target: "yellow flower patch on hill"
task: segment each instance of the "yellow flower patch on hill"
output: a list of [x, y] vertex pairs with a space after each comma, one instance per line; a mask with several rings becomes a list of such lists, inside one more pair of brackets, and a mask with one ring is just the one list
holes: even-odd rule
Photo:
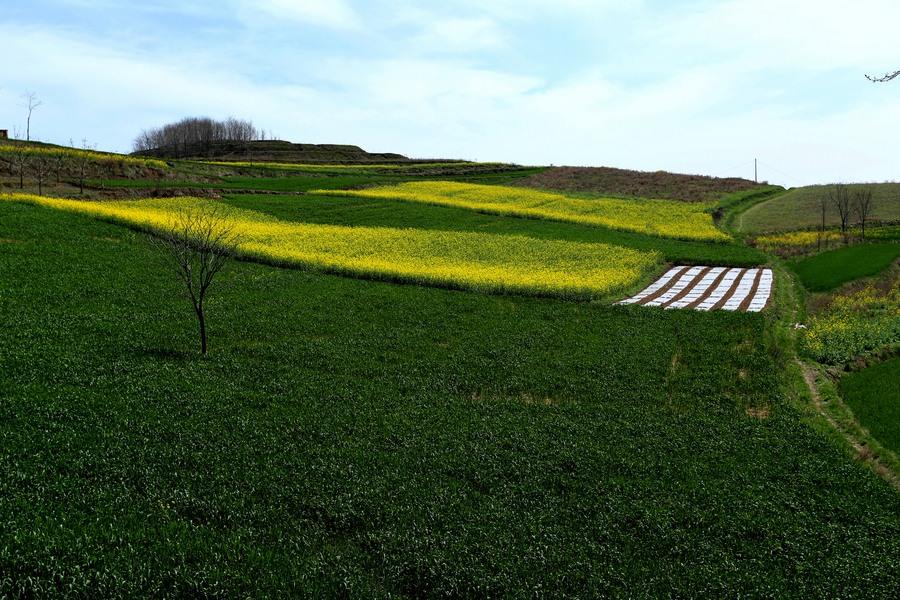
[[[434, 285], [484, 292], [514, 292], [566, 298], [595, 299], [618, 292], [657, 267], [663, 258], [659, 253], [638, 251], [609, 245], [543, 240], [528, 237], [373, 227], [351, 227], [309, 224], [281, 221], [262, 213], [228, 208], [231, 219], [245, 238], [240, 253], [272, 263], [377, 279]], [[169, 227], [177, 210], [199, 210], [212, 201], [195, 198], [155, 199], [121, 202], [89, 202], [22, 195], [5, 195], [0, 199], [28, 202], [147, 229]]]
[[435, 181], [431, 182], [414, 182], [356, 191], [342, 190], [315, 190], [308, 193], [337, 196], [357, 196], [376, 199], [385, 198], [458, 207], [493, 214], [560, 221], [635, 232], [662, 237], [690, 240], [724, 242], [732, 239], [715, 228], [711, 215], [705, 212], [708, 206], [667, 200], [598, 198], [586, 199], [522, 188], [467, 184], [454, 182]]

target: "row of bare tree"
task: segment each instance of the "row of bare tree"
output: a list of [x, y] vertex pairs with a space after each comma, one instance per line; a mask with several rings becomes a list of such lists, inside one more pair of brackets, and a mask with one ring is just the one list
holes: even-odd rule
[[852, 187], [844, 183], [836, 183], [829, 187], [826, 194], [821, 195], [819, 199], [822, 221], [822, 232], [825, 228], [826, 214], [829, 208], [833, 207], [837, 210], [841, 224], [841, 232], [845, 237], [852, 217], [855, 213], [861, 226], [863, 238], [865, 238], [866, 222], [871, 215], [874, 199], [874, 190], [872, 186], [865, 185]]
[[0, 154], [0, 168], [4, 165], [10, 174], [19, 178], [19, 189], [24, 188], [25, 178], [30, 179], [38, 185], [38, 192], [41, 196], [43, 185], [49, 182], [55, 174], [56, 183], [60, 183], [62, 177], [77, 181], [83, 194], [85, 181], [99, 179], [102, 187], [103, 181], [115, 165], [114, 159], [100, 159], [88, 152], [68, 151], [44, 152], [31, 152], [28, 147], [22, 146]]
[[169, 157], [176, 158], [208, 155], [217, 143], [234, 141], [246, 149], [251, 141], [267, 139], [265, 131], [256, 129], [250, 121], [229, 117], [223, 121], [217, 121], [208, 117], [188, 117], [178, 122], [147, 130], [142, 130], [132, 143], [133, 153], [160, 158]]

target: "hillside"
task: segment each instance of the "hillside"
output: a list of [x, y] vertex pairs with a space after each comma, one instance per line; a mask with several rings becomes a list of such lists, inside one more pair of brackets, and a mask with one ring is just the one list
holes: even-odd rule
[[234, 162], [247, 162], [251, 157], [253, 161], [296, 164], [407, 164], [417, 162], [395, 153], [370, 153], [355, 145], [293, 143], [279, 140], [257, 140], [248, 142], [215, 142], [206, 147], [197, 146], [173, 157], [166, 149], [136, 153], [132, 155], [159, 158], [174, 158], [188, 160], [200, 160]]
[[543, 173], [534, 175], [511, 185], [574, 192], [592, 192], [650, 198], [669, 199], [690, 202], [706, 202], [717, 201], [730, 194], [769, 187], [748, 180], [737, 178], [718, 178], [706, 176], [671, 173], [663, 171], [646, 172], [605, 167], [557, 167]]
[[[514, 598], [699, 597], [887, 598], [900, 596], [900, 500], [897, 461], [870, 437], [845, 439], [836, 429], [853, 417], [818, 414], [842, 405], [835, 395], [815, 403], [794, 358], [803, 291], [776, 258], [727, 235], [711, 218], [710, 205], [633, 197], [621, 190], [685, 200], [716, 199], [720, 209], [750, 205], [758, 188], [688, 178], [683, 191], [660, 173], [579, 174], [582, 191], [549, 193], [508, 185], [525, 179], [549, 187], [559, 175], [542, 168], [484, 164], [234, 164], [81, 154], [48, 148], [30, 153], [28, 169], [0, 159], [0, 358], [0, 521], [0, 597]], [[176, 276], [160, 266], [147, 234], [203, 206], [227, 213], [245, 244], [206, 299], [209, 354], [201, 354], [196, 313]], [[760, 312], [702, 311], [613, 304], [666, 271], [667, 263], [773, 269], [773, 304]], [[9, 192], [38, 192], [33, 166], [39, 157], [66, 158], [38, 197]], [[79, 181], [74, 170], [82, 159], [105, 178]], [[689, 294], [673, 286], [658, 293]]]
[[[740, 222], [734, 225], [740, 227], [740, 231], [748, 233], [797, 229], [809, 229], [820, 227], [822, 223], [822, 214], [821, 199], [827, 202], [825, 218], [826, 227], [840, 226], [840, 219], [837, 210], [828, 200], [829, 186], [816, 185], [792, 189], [783, 195], [752, 207], [743, 214]], [[871, 187], [874, 192], [871, 213], [867, 216], [871, 222], [894, 223], [900, 222], [900, 183], [850, 184], [851, 192], [862, 187]], [[858, 219], [855, 211], [851, 216], [852, 223], [856, 223]]]

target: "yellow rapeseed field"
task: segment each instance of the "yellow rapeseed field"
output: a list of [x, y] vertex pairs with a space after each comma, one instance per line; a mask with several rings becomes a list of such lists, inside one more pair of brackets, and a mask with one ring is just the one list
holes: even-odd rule
[[642, 252], [610, 245], [541, 240], [525, 237], [388, 228], [331, 226], [287, 222], [253, 211], [236, 209], [199, 198], [156, 199], [116, 202], [90, 202], [16, 194], [0, 195], [0, 199], [31, 203], [148, 229], [172, 226], [174, 214], [182, 210], [202, 210], [204, 206], [216, 205], [229, 211], [229, 218], [245, 238], [240, 253], [279, 265], [305, 267], [328, 272], [385, 280], [426, 284], [483, 292], [516, 292], [564, 298], [595, 299], [620, 291], [659, 266], [663, 257], [657, 252]]
[[711, 216], [704, 211], [707, 205], [664, 200], [642, 199], [613, 199], [609, 198], [587, 199], [569, 197], [565, 195], [522, 188], [468, 184], [453, 182], [436, 181], [432, 182], [414, 182], [356, 191], [338, 190], [315, 190], [308, 193], [326, 195], [357, 196], [377, 199], [384, 198], [459, 207], [492, 214], [561, 221], [628, 231], [669, 238], [722, 242], [730, 240], [729, 236], [716, 229]]
[[756, 238], [756, 243], [758, 248], [767, 252], [772, 252], [781, 248], [788, 247], [807, 249], [808, 250], [814, 247], [825, 246], [838, 242], [842, 239], [841, 233], [837, 231], [827, 231], [823, 232], [809, 231], [800, 231], [764, 236]]
[[847, 361], [858, 355], [900, 342], [900, 282], [896, 282], [888, 292], [884, 293], [871, 286], [853, 294], [842, 296], [835, 296], [826, 313], [810, 319], [802, 343], [804, 350], [813, 358], [821, 362], [836, 363]]

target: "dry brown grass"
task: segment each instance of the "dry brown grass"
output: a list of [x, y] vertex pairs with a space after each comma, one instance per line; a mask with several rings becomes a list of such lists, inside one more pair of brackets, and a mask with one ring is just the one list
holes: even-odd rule
[[751, 417], [759, 419], [768, 419], [771, 415], [771, 410], [769, 406], [764, 406], [760, 407], [751, 407], [746, 410], [746, 414]]
[[716, 178], [707, 176], [678, 174], [665, 172], [647, 172], [601, 167], [557, 167], [542, 173], [536, 174], [508, 185], [573, 192], [595, 192], [649, 198], [669, 199], [690, 202], [709, 202], [718, 200], [726, 194], [748, 190], [759, 186], [754, 182], [738, 178]]

